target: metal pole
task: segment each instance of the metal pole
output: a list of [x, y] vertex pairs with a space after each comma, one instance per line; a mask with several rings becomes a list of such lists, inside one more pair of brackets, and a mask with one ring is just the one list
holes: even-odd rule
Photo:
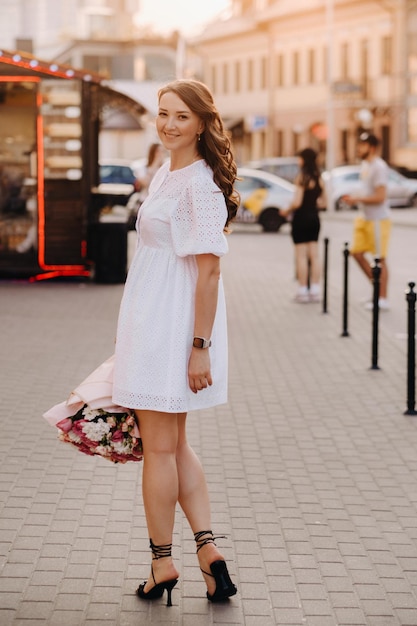
[[345, 242], [345, 246], [343, 251], [344, 259], [344, 268], [343, 303], [343, 324], [342, 337], [349, 337], [348, 326], [348, 263], [349, 253], [348, 244], [349, 243]]
[[380, 281], [381, 268], [380, 266], [380, 258], [375, 258], [373, 268], [372, 266], [373, 288], [373, 304], [372, 327], [372, 364], [370, 369], [376, 370], [380, 369], [378, 365], [378, 341], [379, 319], [379, 303]]
[[415, 282], [408, 282], [409, 289], [406, 293], [406, 299], [408, 303], [408, 347], [407, 370], [407, 409], [404, 413], [404, 415], [417, 415], [417, 411], [415, 409], [415, 309], [417, 294], [414, 292]]
[[328, 295], [328, 251], [329, 239], [327, 236], [324, 240], [324, 258], [323, 281], [323, 306], [322, 313], [328, 313], [327, 303]]

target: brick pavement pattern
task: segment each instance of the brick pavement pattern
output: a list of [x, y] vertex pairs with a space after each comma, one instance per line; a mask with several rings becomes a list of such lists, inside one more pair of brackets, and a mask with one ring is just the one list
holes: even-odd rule
[[406, 344], [395, 342], [382, 326], [380, 336], [381, 371], [370, 371], [370, 314], [354, 306], [350, 319], [352, 337], [341, 338], [341, 292], [339, 284], [329, 285], [330, 314], [323, 315], [319, 304], [300, 305], [293, 302], [293, 249], [288, 233], [269, 235], [237, 229], [230, 239], [231, 252], [223, 262], [229, 320], [230, 350], [230, 401], [227, 405], [189, 415], [189, 436], [205, 467], [212, 499], [214, 531], [228, 536], [219, 542], [240, 593], [226, 605], [210, 605], [205, 598], [205, 587], [197, 566], [193, 537], [180, 510], [176, 518], [173, 552], [182, 576], [173, 593], [173, 608], [166, 608], [164, 601], [140, 602], [133, 591], [149, 572], [148, 540], [140, 492], [141, 464], [115, 466], [101, 459], [86, 457], [60, 442], [41, 416], [48, 407], [67, 397], [70, 390], [112, 352], [122, 286], [69, 282], [24, 283], [11, 281], [0, 283], [1, 344], [0, 533], [0, 626], [143, 626], [149, 624], [192, 626], [417, 626], [417, 418], [404, 416], [406, 392]]

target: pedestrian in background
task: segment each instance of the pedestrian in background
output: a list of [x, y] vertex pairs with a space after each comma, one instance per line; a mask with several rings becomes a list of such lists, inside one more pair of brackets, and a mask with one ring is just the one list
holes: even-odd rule
[[163, 163], [166, 156], [166, 152], [160, 143], [153, 143], [149, 146], [147, 160], [138, 167], [132, 165], [138, 185], [138, 191], [134, 192], [130, 197], [127, 204], [128, 216], [129, 214], [128, 223], [129, 230], [134, 230], [138, 212], [142, 204], [147, 197], [150, 184], [158, 169]]
[[198, 561], [207, 586], [207, 598], [213, 602], [222, 601], [237, 593], [223, 557], [216, 545], [211, 526], [209, 494], [202, 465], [186, 439], [186, 418], [189, 411], [210, 407], [227, 402], [227, 335], [225, 305], [219, 258], [229, 250], [225, 233], [239, 206], [238, 196], [234, 190], [236, 167], [228, 138], [210, 92], [202, 83], [192, 80], [178, 80], [160, 89], [156, 127], [161, 141], [170, 154], [170, 159], [157, 172], [151, 183], [148, 196], [140, 209], [137, 225], [138, 244], [128, 275], [120, 309], [116, 344], [113, 401], [136, 412], [143, 445], [143, 468], [142, 491], [152, 557], [150, 576], [136, 591], [140, 599], [149, 600], [160, 598], [166, 589], [171, 605], [171, 592], [178, 580], [179, 574], [171, 555], [175, 510], [179, 502], [194, 534]]
[[[379, 259], [381, 271], [380, 278], [379, 309], [389, 310], [389, 303], [387, 298], [388, 286], [388, 270], [386, 260], [391, 228], [390, 209], [387, 197], [388, 167], [384, 160], [377, 155], [379, 140], [374, 134], [364, 133], [359, 136], [358, 149], [358, 154], [362, 161], [360, 177], [362, 184], [362, 190], [356, 195], [350, 195], [344, 196], [343, 201], [352, 206], [357, 205], [363, 214], [357, 217], [354, 222], [353, 240], [350, 252], [371, 282], [373, 277], [371, 265], [365, 254], [370, 254]], [[373, 301], [366, 303], [366, 308], [373, 309]]]
[[298, 153], [300, 172], [295, 181], [296, 189], [293, 201], [287, 210], [281, 210], [281, 215], [291, 220], [291, 233], [295, 249], [296, 273], [298, 287], [295, 299], [298, 303], [318, 302], [320, 298], [320, 271], [318, 247], [318, 241], [320, 229], [319, 211], [326, 208], [325, 186], [322, 180], [317, 162], [317, 154], [312, 148], [306, 148]]
[[145, 164], [144, 164], [135, 171], [135, 174], [140, 186], [139, 195], [142, 203], [147, 197], [150, 184], [154, 176], [166, 157], [166, 151], [160, 143], [153, 143], [149, 146], [147, 160]]

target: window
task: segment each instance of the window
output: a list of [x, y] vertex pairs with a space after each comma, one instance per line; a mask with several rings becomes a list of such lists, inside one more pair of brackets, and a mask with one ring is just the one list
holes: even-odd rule
[[249, 176], [245, 176], [240, 180], [236, 180], [234, 184], [239, 193], [245, 193], [252, 192], [258, 189], [263, 189], [261, 188], [267, 189], [271, 186], [268, 183], [260, 178], [253, 177]]
[[293, 84], [298, 86], [299, 82], [299, 53], [300, 52], [296, 51], [293, 54]]
[[308, 79], [311, 84], [315, 82], [315, 50], [311, 48], [308, 52]]
[[213, 93], [215, 93], [217, 90], [217, 68], [214, 64], [212, 67], [211, 65], [211, 88]]
[[342, 160], [344, 163], [348, 163], [349, 161], [348, 146], [348, 138], [349, 134], [347, 129], [342, 129], [341, 132], [341, 137], [340, 141], [341, 147], [342, 156]]
[[280, 87], [284, 86], [284, 57], [282, 53], [277, 55], [276, 60], [276, 87]]
[[275, 135], [275, 152], [278, 156], [282, 156], [283, 152], [284, 134], [282, 129], [277, 129]]
[[223, 66], [223, 93], [227, 93], [228, 91], [228, 67], [227, 63], [224, 63]]
[[342, 81], [349, 81], [349, 44], [346, 42], [341, 45], [341, 68], [340, 75]]
[[297, 154], [299, 151], [300, 137], [300, 133], [293, 131], [292, 132], [292, 144], [293, 142], [292, 150], [293, 154]]
[[369, 86], [368, 81], [369, 83], [368, 66], [368, 40], [361, 40], [360, 52], [361, 74], [362, 85], [363, 89], [363, 97], [367, 98], [369, 94]]
[[410, 143], [417, 144], [417, 107], [412, 107], [408, 109], [408, 140]]
[[408, 61], [407, 65], [409, 80], [409, 94], [415, 96], [417, 93], [417, 33], [413, 32], [409, 32], [407, 43], [408, 53]]
[[249, 58], [248, 62], [247, 71], [247, 87], [249, 91], [252, 91], [254, 87], [254, 75], [253, 60]]
[[115, 22], [113, 15], [92, 14], [86, 16], [87, 24], [87, 35], [86, 39], [114, 38]]
[[241, 65], [240, 61], [236, 61], [235, 64], [235, 91], [237, 92], [241, 91]]
[[261, 61], [261, 89], [266, 89], [268, 85], [268, 65], [267, 58], [262, 56]]
[[83, 55], [83, 65], [84, 69], [100, 74], [103, 76], [110, 77], [112, 74], [112, 58], [108, 56], [103, 56]]
[[392, 57], [393, 53], [392, 46], [392, 36], [383, 36], [381, 44], [381, 65], [382, 63], [381, 72], [384, 75], [388, 75], [392, 73]]

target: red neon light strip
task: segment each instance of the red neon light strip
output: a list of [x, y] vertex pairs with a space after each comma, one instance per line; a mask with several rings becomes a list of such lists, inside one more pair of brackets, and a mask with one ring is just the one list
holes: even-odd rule
[[63, 270], [58, 270], [54, 271], [46, 272], [42, 274], [38, 274], [29, 278], [29, 282], [38, 282], [42, 280], [45, 280], [59, 277], [68, 276], [79, 276], [90, 277], [90, 272], [85, 269], [81, 271], [78, 270], [74, 271], [61, 269]]
[[0, 76], [0, 82], [40, 82], [40, 77], [34, 77], [28, 76], [23, 78], [20, 76]]
[[45, 214], [44, 191], [44, 153], [43, 130], [43, 119], [41, 113], [42, 96], [38, 90], [37, 97], [37, 120], [36, 124], [37, 130], [37, 166], [38, 188], [38, 260], [39, 266], [45, 269]]

